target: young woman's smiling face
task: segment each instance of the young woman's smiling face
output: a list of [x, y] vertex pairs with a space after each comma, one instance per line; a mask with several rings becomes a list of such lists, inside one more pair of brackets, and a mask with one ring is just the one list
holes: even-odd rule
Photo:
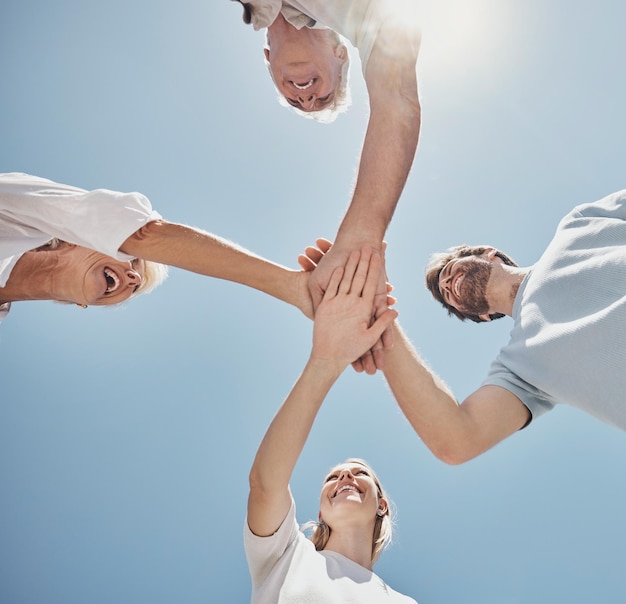
[[358, 520], [373, 523], [380, 505], [379, 492], [371, 470], [365, 465], [355, 462], [346, 462], [337, 466], [327, 475], [322, 488], [320, 503], [320, 515], [328, 525], [332, 527], [334, 522], [339, 521]]

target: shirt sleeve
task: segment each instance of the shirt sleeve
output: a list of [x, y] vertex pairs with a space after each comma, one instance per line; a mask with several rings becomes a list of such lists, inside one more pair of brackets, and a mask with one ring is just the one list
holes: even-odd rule
[[148, 198], [137, 192], [124, 193], [103, 189], [88, 191], [67, 185], [62, 185], [42, 178], [18, 174], [4, 177], [0, 209], [6, 227], [27, 237], [36, 238], [38, 234], [45, 234], [48, 239], [56, 238], [97, 251], [120, 260], [128, 260], [129, 256], [119, 252], [119, 248], [130, 235], [149, 222], [161, 218], [160, 214], [153, 210]]
[[253, 586], [258, 586], [263, 582], [291, 544], [297, 538], [299, 531], [295, 513], [295, 503], [292, 497], [290, 508], [285, 518], [278, 529], [273, 535], [262, 537], [255, 535], [250, 529], [246, 518], [244, 526], [244, 546]]
[[626, 189], [611, 194], [597, 201], [591, 203], [579, 205], [573, 210], [572, 214], [576, 216], [595, 218], [611, 218], [626, 221]]
[[528, 423], [551, 410], [554, 406], [541, 391], [510, 371], [498, 357], [493, 361], [488, 374], [482, 385], [495, 385], [504, 388], [519, 398], [522, 403], [527, 407], [531, 414], [531, 419]]

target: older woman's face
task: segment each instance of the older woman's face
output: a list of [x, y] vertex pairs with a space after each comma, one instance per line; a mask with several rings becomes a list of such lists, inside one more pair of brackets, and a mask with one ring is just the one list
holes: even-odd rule
[[144, 271], [144, 261], [140, 259], [135, 259], [131, 261], [121, 261], [101, 253], [79, 246], [70, 246], [65, 252], [59, 266], [57, 279], [63, 280], [64, 290], [70, 292], [71, 298], [70, 302], [87, 305], [110, 305], [119, 303], [127, 300], [135, 293], [142, 282]]
[[374, 520], [380, 503], [377, 487], [371, 472], [367, 466], [353, 462], [337, 465], [327, 476], [323, 485], [320, 500], [320, 516], [331, 528], [336, 521], [347, 522], [353, 521], [368, 522]]

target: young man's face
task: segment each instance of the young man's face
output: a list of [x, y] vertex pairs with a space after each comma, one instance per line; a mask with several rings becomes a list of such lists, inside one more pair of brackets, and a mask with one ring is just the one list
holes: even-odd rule
[[492, 267], [492, 258], [485, 252], [482, 256], [471, 256], [454, 259], [447, 263], [440, 273], [439, 282], [439, 288], [441, 295], [447, 304], [459, 311], [466, 314], [481, 315], [488, 314], [489, 306], [486, 296], [489, 279]]

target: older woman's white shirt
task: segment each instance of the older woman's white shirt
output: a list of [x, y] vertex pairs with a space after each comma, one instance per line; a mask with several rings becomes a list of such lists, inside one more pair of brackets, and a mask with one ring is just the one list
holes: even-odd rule
[[340, 554], [328, 551], [316, 551], [314, 545], [299, 529], [295, 515], [295, 504], [292, 499], [290, 510], [277, 532], [268, 537], [260, 537], [252, 534], [246, 521], [244, 529], [244, 544], [252, 581], [252, 604], [295, 604], [299, 603], [352, 604], [417, 604], [415, 600], [392, 589], [377, 575]]
[[[140, 193], [123, 193], [102, 189], [88, 191], [39, 177], [21, 173], [0, 174], [0, 287], [5, 286], [12, 270], [19, 259], [24, 253], [45, 244], [55, 238], [91, 249], [121, 260], [129, 260], [130, 256], [119, 252], [119, 248], [128, 237], [148, 222], [161, 218], [160, 214], [153, 210], [148, 199]], [[7, 315], [9, 304], [0, 306], [0, 321]]]

